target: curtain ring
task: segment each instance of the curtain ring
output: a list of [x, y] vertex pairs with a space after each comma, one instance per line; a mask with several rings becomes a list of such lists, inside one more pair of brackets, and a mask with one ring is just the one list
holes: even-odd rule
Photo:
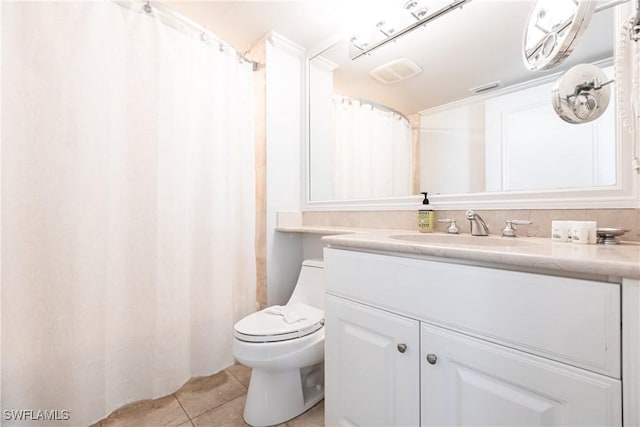
[[143, 11], [148, 14], [151, 14], [152, 12], [152, 8], [149, 1], [147, 1], [143, 6]]

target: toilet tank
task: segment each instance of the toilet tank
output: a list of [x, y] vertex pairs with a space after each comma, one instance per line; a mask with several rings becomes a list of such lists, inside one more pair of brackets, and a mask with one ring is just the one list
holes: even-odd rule
[[319, 309], [324, 310], [324, 294], [325, 290], [324, 279], [324, 263], [320, 260], [306, 260], [303, 261], [301, 270], [294, 290], [287, 304], [298, 303], [303, 303]]

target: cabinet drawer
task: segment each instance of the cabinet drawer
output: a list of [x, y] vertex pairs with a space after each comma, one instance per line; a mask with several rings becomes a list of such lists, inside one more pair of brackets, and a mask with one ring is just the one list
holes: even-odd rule
[[620, 293], [618, 285], [608, 283], [511, 271], [325, 248], [326, 292], [356, 300], [433, 324], [620, 379]]

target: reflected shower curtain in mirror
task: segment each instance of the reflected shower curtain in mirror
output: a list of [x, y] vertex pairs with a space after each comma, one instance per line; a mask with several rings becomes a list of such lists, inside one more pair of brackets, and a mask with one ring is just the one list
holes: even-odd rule
[[[128, 402], [157, 397], [173, 392], [191, 377], [214, 373], [233, 363], [231, 348], [234, 321], [255, 310], [254, 206], [255, 202], [252, 79], [251, 64], [239, 63], [235, 52], [200, 40], [199, 35], [175, 30], [155, 17], [108, 2], [2, 2], [2, 135], [1, 158], [2, 187], [1, 328], [1, 406], [3, 410], [68, 410], [70, 419], [58, 425], [88, 425]], [[53, 422], [34, 422], [38, 425], [57, 425]]]
[[334, 149], [334, 198], [338, 200], [364, 198], [406, 196], [411, 194], [411, 130], [409, 122], [403, 117], [395, 113], [383, 110], [358, 101], [337, 96], [334, 99], [335, 128]]

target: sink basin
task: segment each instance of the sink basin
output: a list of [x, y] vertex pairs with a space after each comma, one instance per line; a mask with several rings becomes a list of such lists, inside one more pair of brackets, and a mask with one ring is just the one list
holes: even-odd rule
[[388, 237], [396, 240], [400, 240], [410, 242], [422, 243], [432, 245], [478, 246], [487, 247], [519, 247], [534, 246], [536, 243], [526, 239], [510, 238], [491, 236], [452, 235], [448, 234], [409, 234], [405, 235], [393, 235]]

